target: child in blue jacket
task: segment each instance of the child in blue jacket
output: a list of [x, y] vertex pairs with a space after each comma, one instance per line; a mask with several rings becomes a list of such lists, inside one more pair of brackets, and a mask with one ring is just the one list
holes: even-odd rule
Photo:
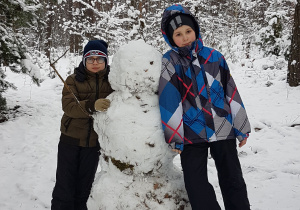
[[244, 181], [236, 147], [236, 139], [238, 139], [240, 147], [246, 144], [250, 131], [250, 124], [242, 101], [225, 59], [221, 53], [216, 50], [203, 46], [199, 26], [195, 18], [188, 9], [180, 5], [173, 5], [164, 11], [161, 24], [161, 29], [166, 42], [170, 45], [171, 49], [164, 54], [162, 61], [162, 69], [159, 86], [159, 100], [162, 123], [166, 141], [174, 151], [181, 155], [181, 163], [184, 175], [185, 185], [191, 205], [194, 210], [220, 210], [213, 187], [208, 181], [207, 167], [208, 147], [214, 160], [218, 173], [219, 182], [226, 210], [246, 210], [250, 209], [247, 193], [246, 185]]

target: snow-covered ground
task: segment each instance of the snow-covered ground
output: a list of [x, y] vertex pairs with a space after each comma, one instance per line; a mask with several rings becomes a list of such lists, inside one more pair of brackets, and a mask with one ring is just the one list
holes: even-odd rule
[[[286, 84], [286, 64], [283, 60], [272, 58], [252, 60], [233, 64], [229, 62], [232, 74], [237, 84], [251, 122], [252, 132], [247, 144], [242, 148], [238, 149], [241, 163], [248, 189], [249, 198], [253, 210], [300, 210], [300, 87], [292, 88]], [[33, 209], [50, 209], [51, 194], [55, 182], [56, 160], [57, 146], [60, 134], [61, 102], [61, 92], [63, 85], [59, 78], [52, 79], [48, 78], [38, 87], [32, 83], [29, 77], [19, 74], [15, 74], [7, 70], [7, 80], [14, 83], [19, 90], [8, 90], [4, 95], [7, 99], [8, 107], [20, 106], [15, 118], [0, 124], [0, 210]], [[65, 58], [59, 61], [57, 68], [65, 79], [70, 70], [80, 62], [80, 58], [73, 60]], [[222, 206], [222, 199], [213, 160], [209, 158], [209, 177], [216, 190], [217, 196]], [[180, 168], [180, 159], [177, 155], [173, 162]]]

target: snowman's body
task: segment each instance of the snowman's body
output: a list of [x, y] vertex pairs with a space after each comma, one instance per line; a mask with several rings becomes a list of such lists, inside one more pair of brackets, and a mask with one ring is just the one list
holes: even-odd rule
[[136, 209], [174, 210], [177, 209], [190, 209], [183, 181], [182, 173], [173, 164], [174, 153], [171, 152], [164, 140], [159, 111], [157, 91], [161, 65], [161, 54], [152, 47], [146, 44], [142, 41], [133, 41], [128, 44], [120, 48], [114, 56], [109, 77], [112, 87], [115, 91], [108, 97], [111, 101], [111, 106], [106, 113], [99, 113], [95, 118], [95, 129], [99, 136], [99, 140], [101, 147], [101, 156], [100, 160], [101, 172], [96, 178], [92, 194], [92, 202], [89, 202], [91, 209], [111, 210], [118, 209], [122, 210], [127, 209], [131, 210]]

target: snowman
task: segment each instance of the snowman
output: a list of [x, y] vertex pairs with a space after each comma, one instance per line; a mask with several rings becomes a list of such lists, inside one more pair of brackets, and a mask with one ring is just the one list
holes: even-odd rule
[[191, 209], [184, 185], [182, 172], [173, 164], [173, 160], [176, 154], [172, 152], [165, 142], [161, 125], [161, 121], [157, 95], [161, 64], [161, 54], [152, 47], [141, 40], [137, 41], [132, 41], [120, 48], [113, 58], [109, 79], [112, 87], [115, 91], [107, 98], [111, 100], [111, 105], [107, 112], [98, 113], [95, 117], [95, 130], [99, 135], [99, 140], [101, 147], [101, 154], [100, 161], [101, 171], [96, 176], [93, 189], [88, 203], [89, 209], [114, 210], [122, 210], [149, 209], [162, 210]]

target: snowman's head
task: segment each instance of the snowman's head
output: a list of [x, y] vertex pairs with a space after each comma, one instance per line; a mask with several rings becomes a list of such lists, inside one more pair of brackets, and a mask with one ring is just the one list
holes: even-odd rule
[[146, 92], [151, 94], [157, 92], [161, 66], [161, 59], [162, 55], [153, 47], [147, 44], [142, 40], [136, 41], [131, 41], [127, 44], [120, 47], [113, 57], [109, 76], [109, 80], [113, 89], [119, 91], [134, 93], [139, 93]]

